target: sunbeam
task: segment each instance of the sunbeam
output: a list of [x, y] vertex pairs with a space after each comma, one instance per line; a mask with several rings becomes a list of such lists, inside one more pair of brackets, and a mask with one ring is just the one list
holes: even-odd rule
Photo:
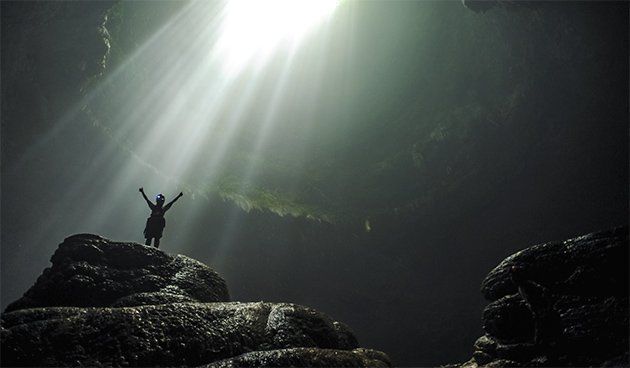
[[[292, 68], [292, 60], [301, 43], [315, 33], [326, 34], [325, 30], [315, 31], [317, 25], [321, 28], [337, 6], [339, 1], [278, 1], [262, 2], [237, 0], [219, 3], [193, 1], [182, 9], [113, 71], [108, 73], [100, 84], [95, 84], [78, 106], [94, 119], [96, 128], [129, 151], [129, 159], [113, 170], [109, 157], [117, 153], [111, 144], [98, 150], [86, 178], [101, 172], [116, 172], [104, 190], [95, 204], [99, 210], [82, 217], [83, 226], [100, 232], [119, 215], [119, 209], [128, 199], [128, 191], [145, 184], [147, 170], [156, 172], [150, 187], [176, 193], [178, 188], [197, 197], [218, 194], [229, 200], [240, 198], [237, 202], [249, 210], [247, 188], [255, 185], [257, 166], [264, 161], [264, 148], [272, 131], [281, 123], [277, 110], [286, 111], [288, 102], [294, 98], [295, 92], [284, 87], [292, 79], [307, 71], [302, 64], [299, 69]], [[110, 120], [102, 121], [97, 118], [103, 101], [116, 105], [116, 112]], [[75, 182], [64, 195], [66, 199], [84, 191], [91, 181], [82, 179]], [[217, 187], [224, 176], [241, 183], [229, 189], [237, 191], [234, 196]], [[234, 223], [222, 230], [220, 249], [230, 242]], [[182, 227], [194, 219], [194, 213], [188, 213], [179, 221]], [[314, 119], [306, 114], [292, 124], [304, 125]], [[317, 86], [301, 86], [302, 92], [310, 96]], [[128, 83], [139, 73], [144, 76], [142, 83]], [[245, 146], [250, 146], [245, 155], [234, 153]], [[139, 162], [146, 167], [139, 171]], [[126, 85], [123, 91], [116, 87]]]
[[223, 60], [224, 68], [229, 74], [238, 73], [255, 57], [258, 63], [264, 61], [280, 43], [296, 43], [315, 25], [328, 17], [337, 5], [339, 0], [274, 0], [266, 1], [244, 0], [229, 1], [226, 12], [226, 18], [221, 29], [221, 33], [217, 46]]

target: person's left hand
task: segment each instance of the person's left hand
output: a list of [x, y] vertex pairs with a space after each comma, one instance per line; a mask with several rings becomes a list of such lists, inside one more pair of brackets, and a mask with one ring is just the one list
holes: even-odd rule
[[180, 192], [179, 195], [180, 197], [183, 196], [183, 192]]

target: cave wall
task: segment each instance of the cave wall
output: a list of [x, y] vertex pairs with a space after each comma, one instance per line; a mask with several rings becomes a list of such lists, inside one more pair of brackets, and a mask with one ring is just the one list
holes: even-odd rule
[[[483, 305], [475, 289], [486, 271], [498, 259], [523, 246], [551, 239], [559, 239], [625, 222], [628, 214], [627, 83], [627, 2], [594, 3], [550, 3], [515, 9], [498, 7], [477, 14], [455, 3], [400, 3], [387, 8], [375, 3], [361, 9], [365, 34], [359, 40], [363, 70], [336, 69], [323, 79], [328, 82], [349, 71], [358, 83], [348, 91], [328, 94], [326, 100], [349, 98], [350, 112], [342, 113], [339, 106], [321, 114], [324, 123], [306, 165], [319, 174], [312, 185], [297, 186], [297, 194], [281, 184], [290, 174], [281, 170], [258, 184], [264, 189], [275, 190], [337, 215], [335, 224], [280, 216], [266, 211], [244, 211], [234, 203], [217, 198], [189, 202], [198, 215], [185, 225], [174, 211], [164, 242], [191, 244], [186, 253], [215, 265], [229, 281], [240, 286], [233, 291], [238, 299], [285, 299], [312, 305], [351, 323], [365, 344], [387, 350], [396, 362], [436, 364], [468, 357], [470, 345], [481, 332], [476, 319]], [[87, 179], [82, 176], [97, 159], [94, 148], [114, 146], [104, 127], [111, 102], [87, 98], [89, 110], [77, 105], [94, 85], [104, 81], [173, 9], [162, 9], [151, 16], [113, 8], [110, 2], [2, 2], [2, 304], [16, 298], [45, 266], [50, 249], [41, 236], [62, 239], [84, 216], [100, 210], [89, 204], [117, 174], [116, 168], [128, 161], [132, 153], [114, 148], [106, 169]], [[374, 56], [385, 42], [378, 35], [383, 26], [369, 32], [366, 25], [383, 18], [383, 13], [404, 18], [398, 31], [414, 35], [388, 44], [390, 53]], [[97, 231], [122, 238], [140, 237], [142, 214], [136, 224], [113, 219]], [[60, 204], [60, 198], [65, 188], [80, 180], [88, 189]], [[136, 166], [149, 183], [160, 175], [140, 164]], [[341, 116], [361, 120], [362, 125], [335, 126]], [[437, 21], [406, 28], [419, 16]], [[239, 229], [232, 239], [224, 239], [222, 229]], [[400, 93], [400, 98], [386, 105], [383, 98]], [[407, 58], [390, 56], [407, 49]], [[390, 78], [404, 87], [383, 84]], [[350, 135], [351, 144], [339, 144]], [[192, 244], [224, 244], [196, 247]]]

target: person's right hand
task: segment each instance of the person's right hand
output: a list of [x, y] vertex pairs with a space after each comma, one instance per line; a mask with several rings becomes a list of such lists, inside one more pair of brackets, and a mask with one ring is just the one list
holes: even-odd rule
[[143, 187], [140, 187], [139, 190], [139, 192], [143, 192]]

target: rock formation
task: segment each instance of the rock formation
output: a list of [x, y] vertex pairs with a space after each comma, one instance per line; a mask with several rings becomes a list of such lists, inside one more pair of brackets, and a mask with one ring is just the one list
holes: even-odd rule
[[203, 264], [187, 257], [180, 255], [173, 257], [157, 249], [134, 243], [113, 242], [96, 235], [80, 234], [66, 238], [51, 258], [52, 267], [46, 269], [33, 286], [18, 300], [7, 307], [7, 312], [19, 309], [58, 306], [93, 307], [116, 307], [179, 302], [218, 302], [229, 301], [227, 286], [218, 274]]
[[478, 339], [474, 346], [473, 358], [464, 364], [455, 366], [464, 368], [483, 367], [578, 366], [629, 366], [628, 348], [629, 315], [628, 302], [628, 228], [618, 228], [613, 230], [585, 235], [564, 241], [541, 244], [520, 251], [507, 258], [488, 274], [482, 284], [481, 291], [490, 304], [485, 308], [483, 315], [483, 327], [486, 334]]
[[22, 298], [8, 306], [1, 320], [1, 365], [6, 366], [195, 366], [219, 367], [256, 366], [390, 366], [389, 358], [383, 353], [358, 347], [357, 340], [347, 326], [311, 308], [287, 303], [248, 303], [230, 302], [226, 285], [216, 272], [201, 263], [181, 255], [170, 256], [157, 249], [134, 243], [115, 242], [92, 234], [81, 234], [66, 238], [51, 258], [52, 266], [48, 267]]
[[[356, 339], [348, 327], [313, 309], [295, 304], [258, 302], [248, 303], [230, 302], [226, 284], [217, 273], [201, 263], [181, 255], [170, 256], [157, 249], [134, 243], [115, 242], [95, 235], [81, 234], [66, 238], [51, 258], [51, 264], [22, 298], [9, 305], [0, 320], [1, 364], [5, 366], [194, 366], [213, 368], [272, 366], [381, 366], [391, 366], [388, 357], [382, 352], [359, 348]], [[451, 368], [557, 366], [628, 366], [628, 228], [617, 228], [564, 241], [541, 244], [520, 251], [501, 262], [483, 281], [481, 291], [490, 302], [483, 312], [484, 335], [476, 341], [472, 360]]]

